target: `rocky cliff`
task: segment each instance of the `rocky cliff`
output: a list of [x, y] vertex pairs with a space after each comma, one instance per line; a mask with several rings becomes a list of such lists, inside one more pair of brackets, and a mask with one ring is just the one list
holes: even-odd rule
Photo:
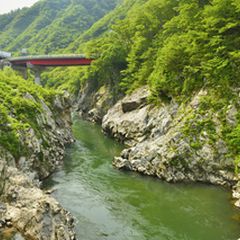
[[[237, 96], [237, 101], [231, 102], [224, 106], [224, 114], [222, 114], [222, 109], [218, 110], [210, 104], [208, 104], [209, 96], [213, 97], [213, 93], [209, 90], [205, 89], [198, 92], [187, 101], [181, 102], [170, 98], [157, 104], [150, 104], [148, 100], [151, 92], [146, 87], [142, 87], [131, 94], [126, 96], [113, 106], [110, 105], [107, 113], [102, 120], [102, 129], [109, 135], [117, 139], [126, 145], [120, 156], [113, 159], [113, 164], [116, 168], [136, 171], [148, 175], [152, 175], [169, 182], [190, 181], [197, 181], [233, 187], [233, 198], [240, 199], [238, 177], [236, 170], [236, 165], [234, 158], [229, 149], [224, 137], [224, 130], [226, 126], [232, 128], [237, 125], [237, 108], [240, 100]], [[238, 200], [235, 205], [240, 205]], [[234, 92], [236, 96], [240, 95], [236, 92]]]
[[101, 124], [103, 118], [106, 114], [110, 107], [114, 105], [121, 97], [123, 95], [119, 94], [114, 94], [113, 90], [112, 90], [111, 86], [106, 86], [104, 85], [99, 87], [97, 83], [91, 82], [90, 83], [86, 83], [86, 85], [81, 89], [79, 93], [76, 101], [76, 105], [77, 111], [81, 117], [93, 122], [99, 123]]
[[38, 102], [41, 107], [41, 111], [36, 114], [37, 126], [41, 131], [40, 133], [31, 127], [26, 128], [25, 131], [20, 131], [19, 136], [21, 143], [24, 148], [20, 157], [16, 158], [7, 150], [2, 147], [0, 149], [0, 209], [0, 218], [2, 226], [12, 226], [22, 233], [26, 239], [57, 240], [66, 240], [75, 239], [73, 228], [73, 219], [70, 214], [65, 210], [49, 195], [40, 190], [40, 181], [48, 176], [62, 163], [65, 144], [73, 142], [71, 131], [70, 104], [67, 96], [58, 96], [54, 98], [51, 106], [47, 105], [44, 100], [37, 99], [29, 93], [26, 93], [24, 97], [33, 102]]

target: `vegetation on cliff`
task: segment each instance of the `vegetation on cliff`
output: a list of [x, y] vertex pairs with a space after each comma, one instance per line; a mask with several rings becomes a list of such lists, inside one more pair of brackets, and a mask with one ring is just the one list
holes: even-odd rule
[[[77, 71], [73, 70], [72, 75], [81, 75], [76, 79], [97, 81], [101, 84], [119, 85], [122, 91], [130, 91], [142, 85], [148, 84], [152, 90], [153, 98], [157, 99], [163, 96], [175, 97], [181, 95], [188, 95], [204, 87], [216, 88], [220, 95], [227, 95], [235, 87], [239, 86], [239, 33], [239, 16], [240, 8], [238, 0], [184, 1], [172, 0], [168, 1], [162, 0], [126, 0], [120, 5], [95, 24], [68, 47], [65, 51], [84, 52], [97, 57], [91, 68], [86, 71]], [[55, 71], [50, 75], [52, 79], [51, 84], [58, 77], [59, 71]], [[78, 72], [86, 72], [81, 74]]]
[[[88, 1], [78, 0], [54, 0], [48, 1], [44, 0], [38, 2], [30, 8], [24, 8], [20, 10], [13, 11], [7, 14], [0, 15], [0, 50], [13, 51], [14, 55], [19, 54], [24, 47], [29, 54], [45, 54], [60, 51], [66, 47], [90, 26], [118, 4], [119, 0], [92, 0]], [[34, 130], [36, 134], [41, 135], [41, 130], [36, 118], [37, 114], [41, 112], [41, 99], [50, 106], [57, 91], [51, 90], [47, 90], [34, 84], [32, 79], [25, 80], [15, 72], [9, 69], [5, 69], [0, 73], [0, 144], [16, 157], [20, 157], [20, 154], [24, 154], [25, 148], [21, 144], [21, 131], [25, 131], [30, 127]], [[71, 75], [65, 73], [56, 79], [59, 86], [66, 81], [70, 86], [71, 82]], [[72, 80], [73, 84], [71, 91], [80, 87], [77, 86], [80, 75], [76, 70], [76, 77]]]
[[36, 133], [41, 134], [41, 130], [37, 123], [37, 114], [41, 112], [42, 108], [40, 102], [42, 99], [50, 105], [57, 91], [51, 90], [47, 90], [35, 84], [30, 80], [27, 81], [17, 74], [12, 69], [6, 68], [2, 71], [0, 71], [0, 145], [14, 155], [14, 157], [19, 157], [20, 154], [24, 154], [25, 146], [21, 146], [21, 133], [27, 131], [30, 127], [34, 129]]
[[[40, 183], [39, 181], [49, 176], [63, 160], [65, 143], [72, 143], [72, 137], [70, 125], [70, 102], [62, 95], [58, 91], [52, 90], [47, 90], [37, 85], [31, 79], [25, 80], [13, 70], [9, 68], [5, 68], [0, 74], [0, 200], [1, 210], [0, 214], [1, 230], [5, 227], [12, 227], [21, 233], [27, 239], [75, 239], [74, 226], [74, 221], [69, 212], [65, 210], [48, 194], [39, 189]], [[6, 239], [13, 238], [9, 235]]]

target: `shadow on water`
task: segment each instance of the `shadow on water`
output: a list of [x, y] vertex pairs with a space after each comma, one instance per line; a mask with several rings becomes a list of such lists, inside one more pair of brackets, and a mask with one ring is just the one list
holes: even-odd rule
[[55, 188], [54, 196], [77, 218], [76, 231], [79, 239], [86, 240], [188, 240], [236, 240], [240, 235], [240, 223], [234, 219], [239, 218], [239, 211], [230, 205], [230, 192], [220, 187], [200, 184], [170, 184], [162, 182], [158, 178], [145, 177], [135, 173], [118, 171], [110, 166], [113, 156], [118, 155], [123, 147], [102, 134], [100, 127], [75, 118], [73, 127], [73, 131], [77, 141], [67, 149], [64, 166], [45, 182], [45, 186]]

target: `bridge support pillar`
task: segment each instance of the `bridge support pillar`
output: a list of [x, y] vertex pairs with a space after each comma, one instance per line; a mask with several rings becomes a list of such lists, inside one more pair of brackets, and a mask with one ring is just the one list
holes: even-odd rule
[[0, 69], [3, 70], [4, 65], [3, 60], [0, 60]]
[[34, 76], [34, 80], [36, 84], [41, 85], [41, 74], [42, 68], [38, 66], [35, 66], [31, 64], [27, 64], [27, 68], [29, 68], [31, 72]]
[[12, 66], [13, 69], [17, 71], [21, 74], [23, 78], [27, 80], [28, 78], [28, 72], [26, 67]]
[[41, 85], [41, 72], [39, 68], [35, 69], [34, 68], [34, 72], [35, 82], [36, 84]]

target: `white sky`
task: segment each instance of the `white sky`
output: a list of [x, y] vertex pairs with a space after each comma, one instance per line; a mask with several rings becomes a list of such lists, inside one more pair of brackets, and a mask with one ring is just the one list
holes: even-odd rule
[[28, 7], [32, 6], [32, 5], [38, 1], [39, 0], [0, 0], [0, 14], [7, 13], [11, 11], [11, 10], [15, 10], [19, 8]]

